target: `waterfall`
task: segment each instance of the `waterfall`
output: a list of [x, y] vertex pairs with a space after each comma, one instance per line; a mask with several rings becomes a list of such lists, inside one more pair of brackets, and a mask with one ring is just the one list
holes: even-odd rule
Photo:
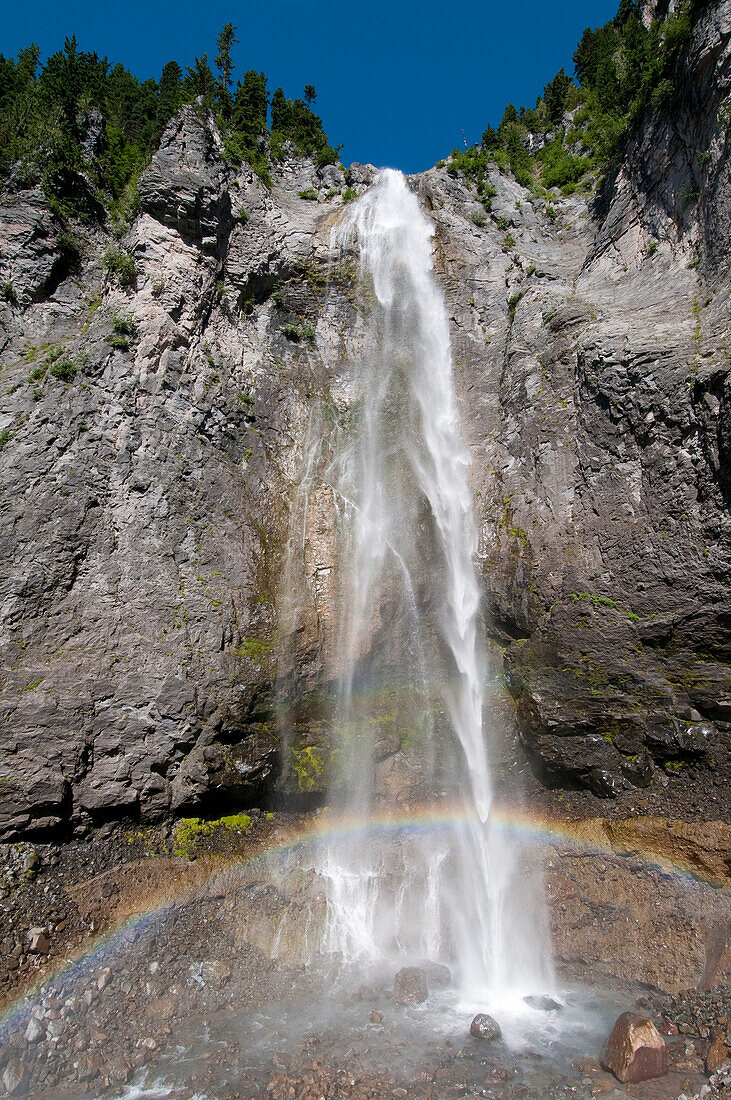
[[351, 207], [332, 236], [333, 252], [359, 255], [359, 314], [364, 318], [359, 348], [348, 360], [352, 398], [348, 422], [335, 439], [325, 479], [332, 487], [339, 515], [339, 602], [338, 665], [330, 805], [351, 821], [350, 833], [322, 843], [318, 868], [326, 885], [328, 913], [327, 948], [356, 964], [431, 960], [448, 964], [465, 998], [494, 1000], [544, 989], [551, 983], [542, 902], [517, 845], [494, 823], [488, 756], [491, 729], [484, 727], [485, 689], [496, 680], [485, 654], [475, 562], [477, 532], [468, 475], [470, 456], [462, 440], [445, 303], [434, 274], [432, 256], [433, 228], [401, 173], [386, 169]]

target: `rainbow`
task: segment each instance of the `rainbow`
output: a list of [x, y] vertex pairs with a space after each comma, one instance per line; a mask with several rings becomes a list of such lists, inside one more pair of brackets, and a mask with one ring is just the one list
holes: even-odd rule
[[[266, 840], [237, 858], [208, 858], [189, 864], [180, 859], [178, 880], [164, 882], [159, 893], [146, 896], [143, 907], [119, 919], [90, 945], [45, 971], [34, 987], [25, 990], [0, 1011], [0, 1023], [5, 1031], [41, 984], [80, 977], [83, 970], [99, 968], [125, 936], [136, 935], [171, 908], [193, 898], [212, 881], [246, 867], [266, 868], [267, 861], [302, 854], [326, 840], [392, 838], [435, 832], [457, 833], [470, 827], [475, 819], [460, 805], [438, 803], [378, 811], [364, 819], [321, 810], [303, 826], [301, 818], [296, 827], [278, 826]], [[716, 859], [706, 846], [692, 842], [695, 828], [701, 832], [708, 826], [692, 826], [666, 819], [637, 817], [615, 821], [599, 818], [568, 821], [497, 804], [491, 812], [490, 826], [523, 848], [544, 847], [606, 858], [627, 856], [687, 884], [704, 884], [722, 892], [731, 892], [731, 881], [720, 850]], [[721, 830], [727, 845], [731, 837], [731, 827], [717, 821], [710, 826]]]

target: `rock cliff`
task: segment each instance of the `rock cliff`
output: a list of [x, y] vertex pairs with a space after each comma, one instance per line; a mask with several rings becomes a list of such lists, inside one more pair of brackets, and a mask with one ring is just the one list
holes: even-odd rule
[[[329, 238], [351, 190], [365, 190], [375, 169], [354, 164], [348, 173], [293, 158], [277, 168], [269, 191], [248, 168], [230, 169], [215, 122], [188, 106], [170, 123], [140, 183], [140, 209], [119, 239], [99, 223], [61, 226], [41, 193], [11, 182], [0, 200], [2, 407], [0, 415], [0, 582], [3, 738], [0, 743], [0, 836], [5, 837], [127, 815], [143, 818], [266, 802], [278, 791], [313, 798], [326, 774], [328, 685], [336, 670], [337, 525], [334, 503], [322, 472], [322, 442], [346, 420], [351, 397], [352, 350], [363, 337], [352, 259], [330, 256]], [[585, 192], [544, 202], [495, 169], [493, 215], [484, 225], [475, 194], [445, 166], [412, 178], [435, 224], [435, 261], [451, 313], [456, 376], [476, 495], [487, 629], [503, 656], [522, 741], [537, 772], [553, 784], [581, 785], [604, 797], [641, 787], [701, 785], [718, 802], [727, 797], [731, 704], [731, 567], [728, 505], [731, 498], [731, 380], [728, 290], [731, 201], [727, 130], [731, 99], [731, 0], [706, 5], [679, 62], [678, 95], [640, 120], [621, 167], [598, 197]], [[404, 747], [383, 742], [383, 766], [392, 778], [408, 772]]]

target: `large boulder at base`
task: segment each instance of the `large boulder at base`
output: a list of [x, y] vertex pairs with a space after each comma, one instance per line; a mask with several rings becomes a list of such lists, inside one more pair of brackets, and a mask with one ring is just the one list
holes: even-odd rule
[[500, 1026], [496, 1020], [488, 1014], [482, 1013], [478, 1013], [473, 1019], [470, 1026], [470, 1036], [484, 1040], [490, 1040], [499, 1039], [502, 1034]]
[[421, 1003], [428, 998], [428, 990], [426, 974], [424, 970], [418, 967], [405, 967], [397, 972], [394, 979], [393, 999], [396, 1003], [406, 1005]]
[[651, 1020], [631, 1012], [625, 1012], [618, 1018], [606, 1043], [603, 1054], [603, 1065], [608, 1069], [623, 1083], [635, 1083], [662, 1076], [668, 1072], [668, 1055], [664, 1040]]

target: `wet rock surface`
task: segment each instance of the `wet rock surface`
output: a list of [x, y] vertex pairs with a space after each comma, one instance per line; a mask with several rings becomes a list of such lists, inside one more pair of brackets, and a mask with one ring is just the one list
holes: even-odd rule
[[397, 1004], [406, 1005], [420, 1004], [428, 998], [428, 989], [426, 973], [423, 969], [416, 967], [405, 967], [397, 972], [394, 979], [393, 998]]
[[502, 1032], [499, 1024], [493, 1017], [485, 1013], [478, 1013], [471, 1022], [469, 1031], [471, 1036], [483, 1040], [492, 1040], [501, 1038]]

